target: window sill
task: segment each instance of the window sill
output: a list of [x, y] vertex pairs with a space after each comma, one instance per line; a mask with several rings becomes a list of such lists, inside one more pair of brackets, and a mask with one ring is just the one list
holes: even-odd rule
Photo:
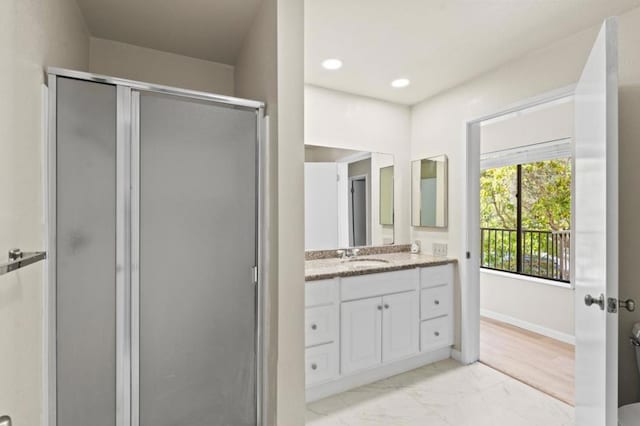
[[480, 272], [484, 274], [500, 276], [502, 277], [524, 281], [532, 283], [540, 284], [563, 288], [573, 290], [574, 288], [573, 284], [546, 279], [517, 274], [506, 272], [480, 268]]

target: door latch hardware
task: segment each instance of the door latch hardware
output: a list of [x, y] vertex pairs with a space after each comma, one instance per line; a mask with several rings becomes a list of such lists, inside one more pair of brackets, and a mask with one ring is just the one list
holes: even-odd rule
[[628, 300], [619, 300], [619, 305], [620, 309], [625, 309], [630, 312], [634, 312], [636, 308], [636, 304], [635, 300], [631, 299], [626, 299]]
[[[620, 310], [625, 309], [630, 312], [632, 312], [636, 310], [636, 301], [632, 299], [623, 300], [621, 299], [617, 301], [620, 308]], [[615, 305], [615, 299], [612, 300], [614, 301], [609, 303], [612, 303]], [[617, 309], [613, 311], [608, 311], [611, 312], [617, 312]]]
[[636, 302], [632, 299], [623, 300], [621, 299], [619, 300], [615, 298], [607, 298], [607, 312], [612, 313], [617, 313], [619, 308], [620, 310], [625, 309], [630, 312], [634, 312], [636, 308]]
[[597, 298], [595, 298], [589, 294], [587, 294], [584, 299], [586, 307], [587, 306], [591, 306], [595, 304], [599, 306], [601, 310], [604, 310], [605, 298], [604, 294], [602, 294]]

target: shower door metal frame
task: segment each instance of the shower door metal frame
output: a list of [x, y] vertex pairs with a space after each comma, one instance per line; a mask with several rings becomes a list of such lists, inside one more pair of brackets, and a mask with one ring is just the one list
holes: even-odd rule
[[264, 103], [256, 101], [76, 71], [50, 67], [47, 71], [49, 92], [48, 101], [48, 124], [45, 167], [45, 231], [48, 256], [44, 280], [44, 316], [43, 351], [45, 356], [43, 378], [43, 417], [45, 426], [57, 426], [56, 364], [56, 227], [57, 77], [114, 85], [117, 89], [116, 170], [116, 268], [116, 426], [139, 426], [138, 371], [139, 328], [138, 317], [139, 287], [137, 256], [139, 245], [139, 193], [139, 92], [149, 92], [193, 99], [230, 107], [240, 107], [256, 111], [256, 164], [255, 168], [256, 188], [256, 251], [255, 282], [246, 284], [255, 286], [256, 406], [256, 425], [263, 425], [267, 408], [265, 391], [268, 387], [265, 371], [269, 350], [266, 335], [268, 320], [264, 315], [268, 312], [268, 266], [265, 261], [269, 258], [267, 237], [269, 233], [266, 206], [268, 167], [268, 137]]

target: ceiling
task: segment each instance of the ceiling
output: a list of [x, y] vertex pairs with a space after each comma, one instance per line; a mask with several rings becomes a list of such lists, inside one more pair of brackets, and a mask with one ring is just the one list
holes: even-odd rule
[[[599, 23], [607, 16], [616, 15], [640, 5], [640, 0], [371, 0], [305, 0], [305, 79], [307, 83], [404, 104], [413, 104], [536, 49]], [[340, 58], [344, 64], [342, 70], [330, 71], [321, 68], [321, 62], [328, 58]], [[401, 77], [410, 78], [411, 86], [397, 90], [389, 85], [392, 80]]]
[[245, 35], [251, 24], [261, 0], [76, 0], [83, 13], [90, 33], [95, 37], [123, 42], [145, 47], [227, 64], [234, 65]]

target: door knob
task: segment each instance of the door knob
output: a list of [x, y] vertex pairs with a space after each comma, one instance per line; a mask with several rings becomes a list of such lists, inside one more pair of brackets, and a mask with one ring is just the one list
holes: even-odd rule
[[630, 312], [634, 312], [636, 308], [636, 302], [632, 299], [628, 299], [626, 300], [619, 300], [619, 306], [621, 310], [623, 308]]
[[596, 304], [601, 308], [599, 309], [604, 310], [605, 300], [604, 294], [602, 294], [597, 298], [595, 298], [589, 294], [587, 294], [584, 299], [586, 307], [587, 306], [593, 306], [591, 305]]

